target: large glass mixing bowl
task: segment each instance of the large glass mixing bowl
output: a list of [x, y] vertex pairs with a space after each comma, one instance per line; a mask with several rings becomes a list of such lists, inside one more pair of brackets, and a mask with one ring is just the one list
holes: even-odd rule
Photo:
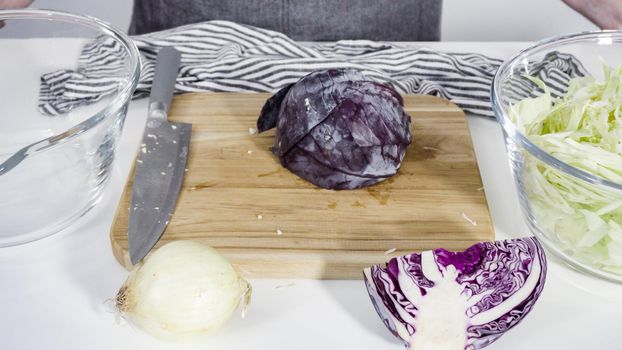
[[[608, 179], [583, 169], [582, 164], [594, 165], [599, 162], [588, 153], [577, 152], [572, 159], [564, 161], [539, 146], [530, 135], [526, 135], [517, 128], [511, 117], [511, 107], [527, 96], [541, 96], [544, 92], [528, 80], [550, 55], [562, 54], [563, 58], [552, 65], [547, 86], [556, 86], [563, 91], [563, 86], [568, 84], [568, 77], [552, 72], [573, 69], [598, 80], [603, 80], [603, 65], [617, 66], [622, 64], [622, 31], [602, 31], [575, 34], [544, 40], [518, 53], [503, 64], [495, 76], [491, 95], [494, 112], [503, 129], [510, 165], [517, 188], [522, 211], [529, 227], [549, 251], [560, 257], [571, 266], [587, 274], [622, 283], [622, 231], [615, 228], [622, 225], [622, 183], [611, 180], [619, 176], [614, 174]], [[622, 149], [617, 154], [622, 157]]]
[[[122, 129], [129, 102], [138, 82], [140, 67], [139, 53], [132, 41], [122, 32], [95, 18], [53, 11], [28, 9], [0, 11], [0, 247], [24, 243], [50, 235], [65, 228], [95, 205], [99, 199], [110, 172], [119, 135]], [[90, 83], [82, 87], [79, 81]], [[102, 61], [104, 53], [107, 61]]]

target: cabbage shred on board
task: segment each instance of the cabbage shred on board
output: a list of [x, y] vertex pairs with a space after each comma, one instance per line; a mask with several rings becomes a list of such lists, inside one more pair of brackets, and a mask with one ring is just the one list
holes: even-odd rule
[[544, 288], [547, 266], [543, 249], [536, 238], [523, 238], [502, 241], [478, 243], [462, 252], [451, 252], [440, 249], [393, 258], [384, 266], [374, 266], [364, 270], [365, 282], [374, 307], [388, 329], [397, 337], [401, 338], [409, 350], [471, 350], [480, 349], [495, 341], [507, 331], [517, 325], [532, 309]]
[[358, 71], [351, 69], [332, 69], [310, 73], [297, 82], [282, 89], [267, 101], [256, 124], [260, 132], [277, 127], [273, 152], [285, 168], [319, 187], [331, 189], [351, 189], [369, 186], [386, 179], [396, 174], [411, 142], [410, 117], [403, 111], [403, 99], [392, 87], [372, 81]]
[[[604, 66], [604, 80], [598, 82], [593, 76], [571, 79], [566, 95], [558, 99], [553, 99], [546, 85], [536, 78], [529, 78], [545, 92], [538, 97], [524, 99], [511, 107], [510, 116], [519, 131], [536, 145], [554, 157], [571, 166], [615, 183], [622, 184], [622, 67], [612, 67]], [[524, 158], [524, 170], [521, 175], [531, 211], [539, 227], [554, 240], [561, 242], [574, 258], [606, 271], [622, 274], [622, 193], [617, 193], [603, 186], [592, 185], [549, 166], [526, 154]]]

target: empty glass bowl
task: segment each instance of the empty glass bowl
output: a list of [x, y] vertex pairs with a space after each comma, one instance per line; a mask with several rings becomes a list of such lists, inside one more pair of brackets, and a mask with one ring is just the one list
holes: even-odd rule
[[[528, 79], [542, 68], [542, 62], [553, 55], [562, 57], [551, 65], [547, 85], [558, 90], [562, 97], [567, 89], [569, 77], [556, 73], [564, 70], [592, 76], [597, 80], [603, 80], [603, 65], [618, 66], [622, 64], [622, 31], [604, 31], [574, 34], [542, 41], [522, 51], [504, 63], [496, 73], [491, 94], [494, 112], [502, 127], [511, 168], [518, 191], [522, 211], [531, 230], [549, 250], [580, 271], [613, 281], [622, 282], [622, 228], [622, 189], [622, 183], [617, 181], [619, 170], [601, 168], [611, 176], [598, 175], [585, 169], [584, 164], [595, 167], [601, 167], [600, 162], [592, 153], [577, 152], [571, 157], [561, 161], [560, 156], [544, 150], [532, 135], [527, 135], [519, 130], [512, 119], [512, 106], [527, 96], [541, 96], [544, 92]], [[621, 117], [615, 112], [608, 117], [610, 123]], [[558, 133], [560, 145], [565, 145], [564, 134]], [[607, 151], [622, 157], [622, 146], [616, 151]], [[585, 119], [572, 119], [582, 124]], [[542, 134], [549, 133], [548, 129], [541, 129]], [[617, 141], [622, 144], [622, 132]], [[538, 114], [535, 110], [526, 114]]]
[[118, 138], [122, 129], [129, 101], [137, 84], [140, 70], [139, 54], [133, 42], [122, 32], [94, 18], [59, 12], [39, 10], [0, 11], [0, 148], [0, 246], [14, 245], [38, 239], [59, 231], [69, 225], [95, 205], [109, 176]]

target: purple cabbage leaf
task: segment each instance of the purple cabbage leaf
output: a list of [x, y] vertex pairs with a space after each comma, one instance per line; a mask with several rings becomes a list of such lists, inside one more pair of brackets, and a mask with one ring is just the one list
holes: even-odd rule
[[351, 189], [369, 186], [386, 179], [396, 174], [411, 142], [410, 117], [404, 112], [402, 97], [391, 87], [370, 80], [358, 71], [351, 69], [332, 69], [310, 73], [297, 82], [282, 89], [267, 101], [260, 114], [257, 124], [259, 133], [277, 127], [273, 152], [278, 158], [281, 164], [295, 174], [320, 187], [331, 189]]
[[388, 329], [396, 336], [403, 340], [409, 350], [477, 350], [489, 345], [522, 320], [531, 310], [543, 290], [547, 268], [544, 252], [537, 238], [525, 238], [475, 244], [461, 253], [439, 249], [393, 258], [384, 266], [377, 265], [364, 270], [365, 283], [374, 307]]

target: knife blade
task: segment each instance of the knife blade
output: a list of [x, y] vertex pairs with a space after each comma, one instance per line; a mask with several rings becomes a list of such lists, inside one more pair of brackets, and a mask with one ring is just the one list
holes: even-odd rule
[[169, 222], [176, 205], [178, 195], [183, 181], [188, 154], [191, 129], [191, 124], [169, 122], [167, 115], [171, 102], [180, 61], [180, 53], [172, 47], [164, 47], [158, 53], [151, 92], [147, 122], [136, 161], [128, 224], [128, 247], [131, 263], [135, 264], [142, 260], [159, 240]]

